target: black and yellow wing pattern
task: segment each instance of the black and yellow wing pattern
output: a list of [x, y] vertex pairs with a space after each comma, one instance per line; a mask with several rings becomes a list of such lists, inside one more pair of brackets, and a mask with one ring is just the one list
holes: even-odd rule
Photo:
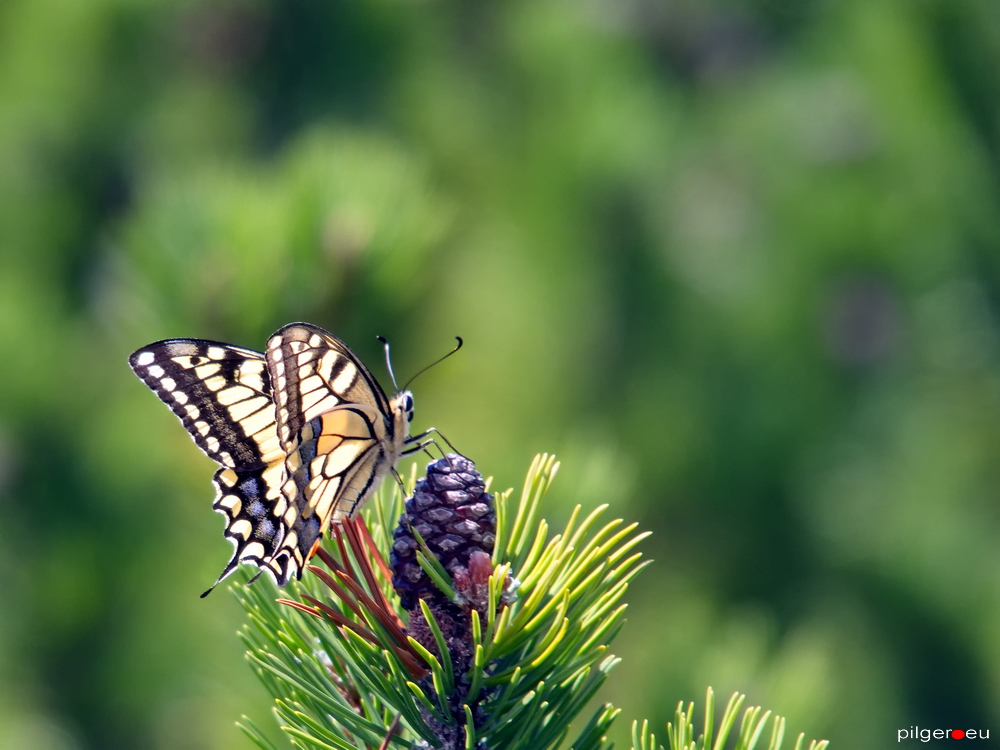
[[235, 544], [234, 554], [218, 580], [226, 578], [242, 561], [268, 571], [281, 587], [300, 574], [331, 523], [356, 511], [407, 451], [414, 399], [406, 391], [389, 400], [367, 368], [345, 344], [318, 327], [298, 322], [281, 329], [269, 339], [267, 355], [222, 343], [196, 339], [173, 339], [156, 342], [133, 353], [129, 360], [133, 370], [179, 418], [198, 446], [221, 467], [213, 479], [217, 492], [213, 508], [226, 517], [225, 536]]
[[179, 418], [198, 446], [222, 467], [212, 478], [218, 492], [212, 508], [226, 516], [225, 536], [235, 544], [234, 555], [218, 580], [226, 578], [242, 560], [260, 566], [272, 558], [283, 535], [279, 519], [274, 517], [273, 508], [280, 494], [285, 455], [277, 438], [270, 382], [262, 353], [217, 342], [194, 339], [171, 339], [153, 343], [133, 353], [129, 359], [132, 369]]
[[314, 552], [316, 545], [331, 523], [352, 514], [367, 500], [385, 476], [392, 471], [410, 442], [409, 426], [413, 413], [413, 397], [407, 390], [389, 400], [375, 378], [349, 347], [326, 331], [302, 322], [282, 328], [268, 340], [267, 369], [275, 386], [274, 397], [278, 436], [286, 455], [283, 494], [288, 503], [285, 521], [291, 531], [284, 547], [290, 557], [289, 565], [300, 569]]

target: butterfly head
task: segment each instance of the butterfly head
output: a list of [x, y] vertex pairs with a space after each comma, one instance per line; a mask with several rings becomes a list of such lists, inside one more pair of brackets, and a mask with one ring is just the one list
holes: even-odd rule
[[390, 403], [390, 407], [393, 414], [395, 423], [399, 426], [405, 426], [407, 431], [414, 415], [414, 400], [412, 394], [409, 390], [404, 390], [391, 399]]

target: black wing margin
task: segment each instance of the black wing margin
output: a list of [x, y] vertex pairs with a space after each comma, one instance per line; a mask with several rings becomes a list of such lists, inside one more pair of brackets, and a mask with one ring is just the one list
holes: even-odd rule
[[284, 469], [283, 462], [276, 462], [265, 468], [243, 472], [226, 469], [219, 470], [212, 479], [218, 491], [212, 508], [226, 517], [225, 537], [234, 544], [234, 554], [216, 582], [202, 597], [206, 595], [235, 570], [242, 561], [272, 572], [279, 586], [285, 586], [290, 578], [287, 566], [275, 561], [275, 554], [286, 534], [286, 523], [273, 512], [279, 506], [280, 490]]
[[215, 342], [195, 339], [171, 339], [151, 344], [133, 353], [128, 360], [132, 369], [177, 416], [201, 450], [222, 466], [240, 471], [259, 469], [283, 457], [276, 435], [271, 386], [263, 355], [254, 351]]
[[142, 381], [175, 413], [198, 446], [222, 467], [213, 478], [217, 493], [212, 508], [226, 517], [225, 537], [235, 545], [233, 556], [210, 591], [244, 561], [270, 571], [283, 587], [290, 574], [274, 556], [287, 530], [283, 519], [276, 514], [287, 503], [281, 502], [285, 454], [278, 441], [269, 376], [262, 353], [217, 342], [195, 339], [172, 339], [153, 343], [131, 354], [129, 364]]

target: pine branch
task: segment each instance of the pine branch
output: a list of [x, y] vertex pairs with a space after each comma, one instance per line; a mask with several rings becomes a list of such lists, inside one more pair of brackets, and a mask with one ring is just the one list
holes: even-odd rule
[[[564, 745], [571, 724], [619, 661], [607, 650], [624, 623], [624, 593], [644, 564], [632, 548], [647, 535], [618, 520], [601, 523], [606, 505], [583, 517], [578, 506], [561, 532], [550, 536], [540, 508], [559, 464], [545, 454], [535, 458], [516, 504], [508, 491], [494, 497], [471, 461], [453, 453], [428, 465], [425, 478], [411, 477], [406, 501], [394, 485], [373, 501], [360, 516], [338, 525], [302, 581], [290, 584], [282, 598], [268, 579], [238, 591], [251, 621], [241, 632], [252, 668], [275, 699], [275, 714], [292, 744], [301, 748], [442, 748], [446, 750], [546, 750]], [[722, 750], [743, 699], [734, 697], [714, 736], [710, 717], [701, 739], [691, 740], [691, 706], [667, 726], [671, 750]], [[605, 735], [619, 711], [608, 704], [597, 710], [570, 745], [573, 750], [611, 750]], [[753, 750], [771, 715], [758, 709], [746, 712], [736, 750]], [[632, 727], [634, 750], [656, 750], [655, 738], [645, 725]], [[277, 750], [252, 722], [245, 718], [240, 727], [262, 750]], [[785, 721], [776, 717], [768, 750], [779, 750]], [[808, 750], [823, 750], [827, 744], [813, 742]]]

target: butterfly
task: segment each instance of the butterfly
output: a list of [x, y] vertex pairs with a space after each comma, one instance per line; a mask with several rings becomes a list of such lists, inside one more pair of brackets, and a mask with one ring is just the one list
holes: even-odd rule
[[270, 573], [280, 587], [301, 573], [331, 524], [358, 511], [402, 457], [427, 447], [423, 439], [436, 429], [410, 436], [414, 405], [412, 394], [406, 389], [389, 399], [373, 375], [347, 345], [323, 329], [306, 323], [291, 323], [270, 336], [264, 353], [213, 341], [180, 338], [154, 342], [134, 352], [128, 360], [135, 373], [176, 414], [201, 450], [222, 467], [213, 476], [217, 494], [212, 508], [226, 517], [225, 535], [234, 545], [234, 553], [215, 585], [232, 573], [242, 561]]

